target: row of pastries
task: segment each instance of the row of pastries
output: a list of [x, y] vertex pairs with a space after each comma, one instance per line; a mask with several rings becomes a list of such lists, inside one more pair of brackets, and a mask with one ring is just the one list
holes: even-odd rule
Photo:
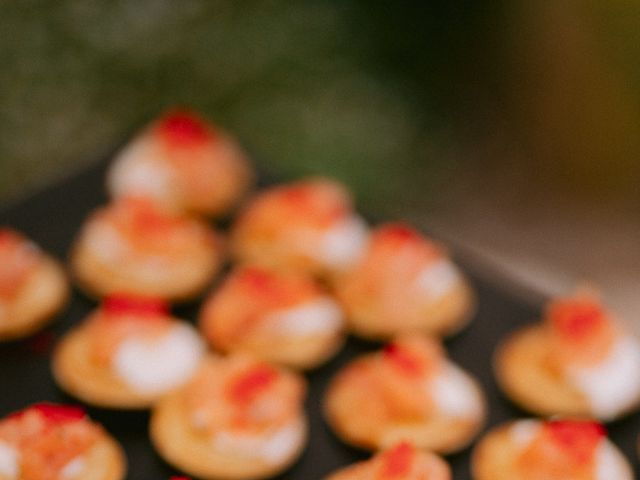
[[[115, 409], [151, 409], [150, 440], [163, 459], [186, 474], [203, 479], [256, 479], [274, 476], [294, 463], [306, 446], [309, 430], [304, 404], [308, 389], [304, 372], [324, 364], [340, 350], [349, 333], [385, 345], [342, 366], [323, 394], [324, 419], [342, 442], [374, 452], [372, 458], [329, 476], [331, 480], [378, 478], [450, 479], [452, 474], [443, 457], [467, 447], [485, 427], [489, 407], [481, 384], [448, 357], [441, 338], [456, 334], [473, 319], [477, 295], [445, 249], [402, 221], [371, 228], [357, 212], [347, 188], [327, 178], [312, 178], [270, 187], [247, 196], [255, 177], [246, 156], [233, 137], [192, 112], [175, 109], [150, 124], [114, 158], [105, 181], [112, 201], [90, 214], [76, 236], [69, 254], [69, 275], [74, 284], [100, 304], [57, 343], [51, 361], [53, 376], [60, 388], [86, 404]], [[600, 421], [614, 421], [640, 405], [640, 345], [601, 304], [593, 292], [583, 291], [551, 302], [540, 322], [512, 334], [497, 346], [494, 361], [495, 380], [511, 400], [542, 419], [516, 420], [490, 431], [474, 446], [472, 468], [475, 480], [634, 478], [627, 461], [607, 438]], [[126, 474], [124, 455], [115, 440], [77, 408], [46, 403], [31, 406], [0, 421], [0, 480], [118, 480]], [[13, 339], [32, 334], [63, 309], [71, 291], [64, 267], [21, 234], [7, 227], [0, 231], [0, 339]], [[172, 314], [170, 305], [199, 298], [206, 294], [195, 325]], [[227, 235], [210, 222], [238, 209]], [[55, 462], [41, 463], [56, 449]]]

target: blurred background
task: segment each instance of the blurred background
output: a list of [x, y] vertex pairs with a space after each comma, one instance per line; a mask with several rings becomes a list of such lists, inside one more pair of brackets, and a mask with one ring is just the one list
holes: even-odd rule
[[355, 190], [360, 208], [380, 219], [404, 217], [450, 243], [460, 256], [529, 295], [546, 295], [570, 290], [578, 281], [591, 281], [603, 289], [608, 300], [640, 328], [640, 65], [640, 3], [632, 0], [545, 1], [541, 0], [452, 0], [376, 2], [362, 0], [306, 1], [159, 0], [155, 1], [35, 0], [0, 3], [0, 202], [5, 204], [103, 158], [147, 121], [170, 105], [188, 105], [236, 133], [264, 171], [281, 180], [318, 172], [340, 178]]

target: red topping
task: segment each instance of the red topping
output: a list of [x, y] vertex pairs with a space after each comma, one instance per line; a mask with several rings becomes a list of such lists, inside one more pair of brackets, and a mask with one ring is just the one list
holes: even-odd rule
[[185, 110], [175, 110], [162, 118], [158, 125], [158, 131], [165, 142], [171, 147], [184, 148], [199, 146], [214, 139], [214, 133], [207, 123], [195, 113]]
[[584, 421], [560, 420], [553, 420], [545, 423], [544, 428], [547, 435], [560, 449], [570, 454], [573, 459], [580, 463], [586, 463], [590, 461], [599, 443], [606, 435], [606, 430], [604, 426], [596, 422]]
[[125, 217], [130, 221], [133, 226], [141, 231], [164, 232], [169, 231], [175, 224], [176, 218], [160, 210], [150, 199], [142, 197], [128, 197], [123, 200], [122, 206]]
[[277, 378], [277, 371], [268, 365], [260, 364], [243, 373], [230, 385], [229, 394], [232, 401], [244, 404], [251, 402], [274, 382]]
[[105, 313], [116, 316], [125, 315], [132, 315], [145, 317], [160, 316], [164, 316], [168, 315], [169, 309], [168, 303], [162, 299], [142, 297], [129, 296], [125, 294], [115, 294], [105, 298], [102, 305], [102, 309]]
[[189, 477], [181, 476], [171, 476], [169, 480], [190, 480]]
[[274, 285], [273, 276], [267, 271], [253, 267], [249, 267], [242, 270], [239, 279], [248, 289], [257, 293], [268, 292], [274, 290]]
[[419, 358], [417, 358], [400, 346], [394, 343], [389, 343], [383, 349], [383, 357], [402, 372], [409, 375], [421, 375], [424, 371], [423, 364]]
[[587, 298], [569, 299], [556, 301], [550, 306], [548, 315], [555, 329], [560, 333], [572, 339], [582, 339], [587, 337], [598, 330], [605, 320], [605, 315], [601, 306], [596, 302]]
[[62, 405], [47, 403], [37, 403], [23, 410], [13, 413], [6, 418], [19, 418], [30, 411], [36, 411], [45, 418], [48, 422], [56, 424], [68, 423], [78, 421], [83, 419], [86, 417], [86, 413], [83, 408], [78, 406]]
[[414, 448], [408, 442], [402, 442], [384, 454], [384, 461], [382, 469], [382, 478], [402, 478], [409, 474], [411, 469], [414, 452]]
[[380, 230], [380, 234], [389, 242], [396, 246], [400, 246], [413, 243], [420, 242], [422, 238], [419, 233], [412, 228], [402, 223], [394, 223], [384, 227]]

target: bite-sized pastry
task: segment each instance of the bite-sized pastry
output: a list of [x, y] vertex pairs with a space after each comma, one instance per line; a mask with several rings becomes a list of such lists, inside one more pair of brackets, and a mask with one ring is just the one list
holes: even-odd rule
[[610, 421], [636, 408], [640, 403], [640, 342], [622, 328], [616, 318], [605, 309], [594, 295], [584, 292], [580, 292], [572, 297], [560, 298], [550, 303], [541, 322], [526, 327], [509, 336], [497, 349], [494, 360], [494, 368], [498, 383], [511, 399], [525, 409], [544, 416], [561, 415], [597, 418], [603, 421]]
[[344, 468], [328, 476], [324, 480], [451, 480], [451, 470], [447, 463], [434, 453], [419, 450], [409, 443], [401, 442], [386, 450], [378, 453], [369, 460], [360, 462]]
[[355, 335], [375, 339], [385, 339], [406, 331], [414, 330], [440, 336], [455, 333], [467, 324], [475, 308], [475, 296], [464, 276], [441, 247], [402, 222], [382, 225], [374, 231], [364, 254], [354, 267], [336, 280], [335, 291], [346, 311], [349, 326]]
[[260, 267], [247, 266], [238, 268], [231, 272], [219, 289], [212, 294], [205, 303], [200, 316], [200, 328], [209, 342], [218, 350], [223, 352], [242, 351], [250, 353], [257, 357], [295, 368], [312, 368], [327, 360], [342, 346], [345, 337], [342, 309], [311, 276], [303, 272], [272, 270]]
[[124, 478], [126, 469], [126, 459], [120, 446], [99, 424], [92, 422], [81, 408], [72, 406], [42, 403], [11, 414], [0, 421], [0, 479], [5, 480], [120, 480]]
[[64, 307], [69, 295], [69, 285], [63, 269], [59, 263], [22, 235], [12, 229], [0, 226], [0, 340], [12, 339], [29, 335], [43, 326]]
[[170, 464], [189, 475], [204, 479], [257, 479], [275, 476], [293, 463], [303, 450], [307, 437], [307, 421], [302, 406], [307, 386], [301, 376], [239, 354], [223, 358], [211, 357], [205, 360], [195, 378], [182, 389], [162, 399], [153, 410], [150, 425], [151, 440], [159, 454]]
[[365, 355], [355, 360], [339, 371], [329, 385], [324, 402], [325, 417], [336, 434], [347, 443], [360, 447], [374, 450], [388, 447], [400, 441], [408, 441], [417, 447], [441, 453], [449, 453], [460, 450], [468, 444], [477, 433], [485, 421], [486, 411], [484, 395], [478, 383], [466, 372], [446, 358], [442, 347], [435, 339], [417, 334], [407, 334], [396, 339], [381, 351]]
[[483, 437], [474, 448], [471, 466], [474, 480], [621, 480], [632, 480], [634, 477], [629, 463], [615, 445], [608, 440], [603, 426], [592, 421], [556, 419], [547, 421], [528, 419], [508, 422], [492, 430]]
[[101, 297], [114, 293], [124, 292], [136, 295], [158, 297], [170, 300], [187, 300], [199, 294], [210, 282], [221, 266], [223, 249], [221, 238], [208, 225], [196, 219], [173, 214], [161, 208], [148, 199], [140, 197], [125, 197], [98, 210], [90, 216], [83, 226], [71, 253], [71, 268], [76, 279], [82, 287], [95, 296]]
[[248, 263], [262, 264], [279, 268], [298, 268], [322, 275], [341, 271], [350, 266], [360, 255], [368, 237], [368, 228], [362, 218], [354, 212], [351, 197], [345, 187], [335, 181], [324, 178], [312, 178], [270, 188], [256, 195], [241, 212], [232, 229], [232, 250], [238, 260]]
[[161, 300], [123, 296], [112, 296], [106, 298], [101, 307], [95, 311], [81, 324], [70, 331], [55, 348], [52, 365], [54, 376], [59, 386], [65, 391], [87, 403], [103, 407], [128, 409], [147, 408], [164, 395], [186, 383], [194, 374], [205, 353], [205, 345], [194, 327], [187, 323], [170, 316], [167, 304]]
[[144, 195], [152, 198], [166, 206], [181, 212], [197, 213], [207, 215], [220, 215], [228, 212], [246, 192], [253, 182], [253, 174], [246, 156], [232, 136], [210, 123], [195, 113], [185, 110], [175, 110], [168, 112], [150, 125], [118, 154], [107, 175], [107, 188], [114, 198], [133, 195]]

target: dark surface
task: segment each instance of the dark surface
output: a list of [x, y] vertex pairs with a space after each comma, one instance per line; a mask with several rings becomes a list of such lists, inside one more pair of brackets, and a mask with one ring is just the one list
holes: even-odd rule
[[[486, 391], [490, 406], [489, 426], [523, 414], [499, 395], [490, 371], [490, 359], [497, 340], [519, 325], [529, 322], [537, 316], [537, 309], [504, 290], [496, 288], [491, 274], [482, 271], [469, 272], [479, 295], [479, 309], [470, 327], [446, 343], [453, 359], [478, 377]], [[65, 258], [74, 236], [87, 214], [95, 207], [104, 202], [103, 179], [106, 161], [87, 170], [0, 212], [0, 224], [6, 224], [23, 231], [45, 249], [61, 259]], [[55, 323], [32, 338], [0, 345], [0, 379], [2, 386], [0, 397], [0, 417], [37, 401], [75, 402], [57, 389], [49, 372], [49, 355], [56, 340], [72, 326], [80, 321], [94, 305], [93, 301], [76, 291], [69, 306]], [[320, 406], [326, 384], [337, 369], [356, 354], [376, 347], [353, 339], [338, 356], [327, 365], [309, 374], [310, 386], [307, 408], [310, 415], [311, 440], [300, 461], [279, 479], [318, 479], [337, 468], [367, 456], [344, 445], [333, 436], [321, 419]], [[155, 454], [147, 438], [148, 414], [104, 410], [89, 408], [90, 415], [102, 423], [124, 445], [129, 461], [129, 479], [153, 480], [166, 479], [175, 472]], [[640, 416], [636, 414], [610, 426], [611, 438], [633, 462], [637, 472], [635, 442]], [[448, 458], [456, 480], [469, 480], [469, 448]], [[196, 317], [197, 305], [179, 307], [176, 313], [192, 320]]]

